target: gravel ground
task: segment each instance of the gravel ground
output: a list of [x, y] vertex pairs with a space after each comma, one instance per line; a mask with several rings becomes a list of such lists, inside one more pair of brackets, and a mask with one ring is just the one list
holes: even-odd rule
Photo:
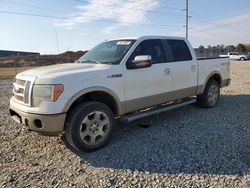
[[[213, 109], [202, 109], [192, 105], [127, 125], [117, 125], [109, 144], [105, 147], [93, 153], [79, 153], [64, 145], [64, 137], [45, 137], [29, 131], [24, 127], [14, 122], [8, 115], [8, 103], [11, 93], [11, 80], [0, 80], [0, 187], [129, 187], [250, 187], [250, 62], [233, 62], [231, 65], [232, 83], [229, 87], [222, 89], [222, 95], [218, 106]], [[147, 129], [137, 125], [141, 123], [151, 124]]]

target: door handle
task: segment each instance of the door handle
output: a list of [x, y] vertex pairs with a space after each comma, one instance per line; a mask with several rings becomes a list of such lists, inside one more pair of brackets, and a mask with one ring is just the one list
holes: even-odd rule
[[194, 65], [192, 66], [191, 67], [191, 71], [194, 72], [196, 71], [196, 66]]
[[166, 75], [172, 74], [171, 73], [171, 69], [170, 68], [166, 68], [164, 71]]

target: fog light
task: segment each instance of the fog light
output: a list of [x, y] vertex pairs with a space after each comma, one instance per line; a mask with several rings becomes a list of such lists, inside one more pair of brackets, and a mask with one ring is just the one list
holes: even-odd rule
[[42, 128], [43, 126], [41, 120], [37, 119], [35, 120], [34, 121], [34, 125], [38, 128]]

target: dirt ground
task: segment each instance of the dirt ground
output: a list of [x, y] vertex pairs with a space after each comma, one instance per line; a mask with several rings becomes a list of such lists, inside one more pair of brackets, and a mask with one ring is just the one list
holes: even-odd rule
[[[126, 126], [122, 125], [117, 125], [110, 141], [107, 146], [93, 153], [86, 153], [78, 152], [64, 144], [64, 137], [45, 137], [29, 131], [23, 126], [16, 123], [11, 119], [8, 113], [9, 99], [11, 95], [12, 80], [0, 80], [0, 187], [240, 187], [245, 188], [250, 187], [250, 61], [231, 63], [231, 74], [232, 82], [230, 86], [222, 89], [220, 101], [217, 107], [212, 109], [202, 109], [193, 105], [142, 120]], [[137, 125], [145, 122], [151, 126], [147, 128], [143, 128]]]

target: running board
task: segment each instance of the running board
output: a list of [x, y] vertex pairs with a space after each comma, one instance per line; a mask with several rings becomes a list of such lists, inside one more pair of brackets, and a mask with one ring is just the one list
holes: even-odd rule
[[189, 98], [184, 100], [183, 100], [179, 103], [175, 103], [167, 104], [156, 107], [153, 108], [146, 111], [142, 111], [134, 114], [128, 115], [126, 115], [120, 118], [120, 122], [124, 124], [127, 124], [132, 122], [136, 120], [137, 120], [150, 116], [161, 113], [165, 112], [182, 107], [187, 105], [192, 104], [196, 102], [196, 98]]

